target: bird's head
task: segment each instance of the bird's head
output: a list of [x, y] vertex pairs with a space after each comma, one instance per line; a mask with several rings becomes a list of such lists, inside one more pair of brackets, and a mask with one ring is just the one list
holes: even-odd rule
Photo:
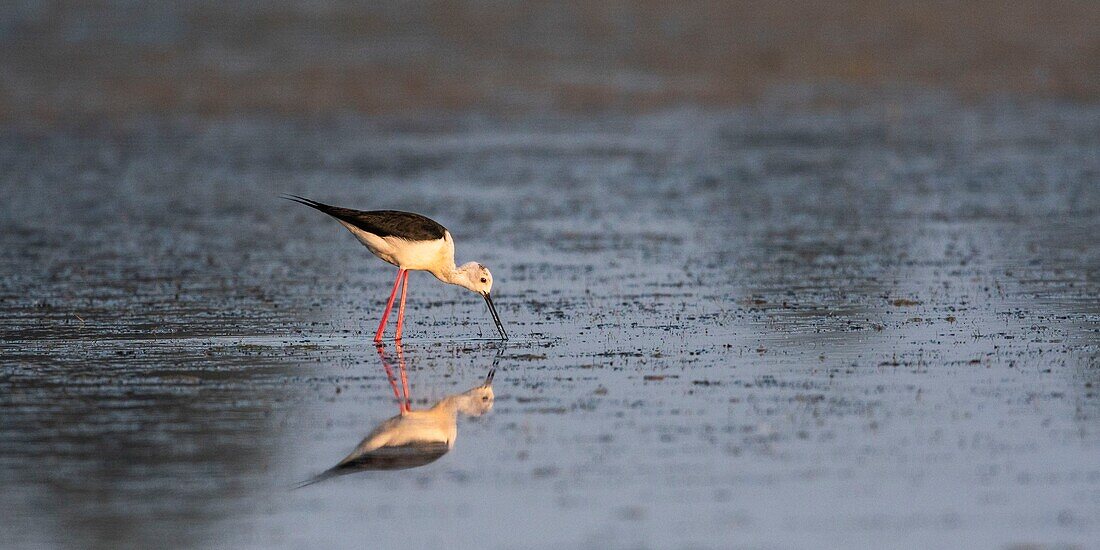
[[468, 416], [479, 416], [491, 410], [493, 406], [495, 398], [494, 392], [492, 386], [492, 381], [496, 369], [490, 371], [484, 384], [474, 388], [462, 394], [458, 406], [458, 411]]
[[499, 317], [492, 300], [491, 291], [493, 284], [493, 277], [488, 268], [476, 262], [469, 262], [457, 268], [452, 282], [479, 294], [483, 297], [492, 316], [502, 340], [507, 340], [508, 336]]
[[486, 295], [490, 293], [493, 285], [493, 277], [488, 268], [476, 262], [469, 262], [461, 266], [456, 270], [462, 275], [457, 282], [461, 286], [482, 295]]

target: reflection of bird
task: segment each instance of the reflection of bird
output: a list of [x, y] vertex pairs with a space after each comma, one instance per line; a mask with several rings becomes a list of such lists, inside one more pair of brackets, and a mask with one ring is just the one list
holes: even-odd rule
[[375, 342], [380, 342], [399, 286], [402, 290], [395, 338], [400, 341], [402, 332], [409, 270], [428, 271], [441, 281], [463, 287], [483, 296], [503, 341], [508, 339], [507, 335], [496, 311], [490, 295], [493, 279], [490, 271], [479, 263], [471, 262], [456, 267], [454, 260], [454, 245], [451, 235], [442, 225], [420, 214], [397, 211], [362, 211], [332, 206], [294, 195], [285, 195], [284, 198], [312, 207], [333, 217], [343, 225], [377, 257], [399, 268], [398, 273], [375, 337]]
[[[483, 384], [464, 392], [447, 396], [428, 409], [412, 410], [408, 407], [409, 397], [406, 388], [404, 398], [399, 394], [396, 380], [379, 345], [379, 353], [395, 393], [398, 397], [401, 413], [385, 421], [371, 432], [351, 453], [332, 468], [299, 485], [303, 487], [335, 476], [368, 470], [397, 470], [419, 467], [435, 461], [452, 449], [457, 435], [457, 417], [460, 413], [469, 416], [479, 416], [492, 409], [495, 397], [492, 384], [496, 368], [490, 370]], [[403, 380], [405, 369], [400, 346], [398, 346], [400, 368]]]

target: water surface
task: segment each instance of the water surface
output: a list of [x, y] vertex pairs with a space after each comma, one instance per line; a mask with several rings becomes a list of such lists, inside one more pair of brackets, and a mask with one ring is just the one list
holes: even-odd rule
[[[1093, 545], [1100, 537], [1100, 215], [1100, 109], [1048, 103], [962, 105], [931, 96], [842, 106], [792, 99], [732, 111], [673, 110], [644, 115], [486, 117], [455, 115], [306, 120], [170, 118], [42, 130], [9, 128], [0, 133], [0, 469], [2, 546], [410, 547], [771, 547]], [[415, 209], [448, 225], [458, 242], [458, 260], [484, 262], [495, 275], [494, 297], [513, 340], [501, 347], [481, 298], [414, 272], [403, 353], [415, 409], [477, 385], [497, 362], [493, 412], [474, 419], [460, 418], [454, 449], [420, 468], [340, 476], [296, 491], [291, 488], [341, 460], [374, 426], [397, 412], [392, 388], [370, 339], [393, 275], [338, 225], [312, 210], [276, 198], [283, 191], [349, 207]]]

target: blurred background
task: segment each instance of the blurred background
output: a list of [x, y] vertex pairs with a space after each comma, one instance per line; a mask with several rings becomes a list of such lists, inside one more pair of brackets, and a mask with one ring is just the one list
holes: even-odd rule
[[498, 114], [544, 110], [590, 111], [736, 105], [763, 99], [775, 87], [807, 84], [893, 90], [914, 88], [945, 90], [970, 99], [1002, 94], [1072, 100], [1095, 100], [1100, 93], [1100, 4], [1086, 0], [1000, 2], [991, 0], [910, 2], [906, 0], [669, 2], [655, 1], [404, 1], [274, 2], [216, 1], [148, 2], [121, 0], [70, 2], [11, 0], [0, 11], [0, 120], [51, 122], [164, 113], [221, 116], [240, 114], [318, 115], [346, 112], [387, 113], [423, 110], [479, 109]]

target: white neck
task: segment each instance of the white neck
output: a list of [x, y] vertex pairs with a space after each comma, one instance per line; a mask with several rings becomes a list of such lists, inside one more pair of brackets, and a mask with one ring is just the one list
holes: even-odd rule
[[442, 265], [431, 271], [434, 276], [443, 282], [450, 284], [457, 284], [458, 274], [457, 266], [452, 263]]
[[463, 394], [454, 394], [446, 397], [434, 405], [431, 409], [452, 417], [456, 417], [460, 409], [466, 404], [463, 402], [469, 400], [469, 397]]
[[432, 272], [438, 279], [446, 283], [464, 287], [467, 288], [470, 280], [467, 269], [463, 269], [462, 266], [456, 266], [452, 261], [447, 264], [442, 265], [437, 271]]

